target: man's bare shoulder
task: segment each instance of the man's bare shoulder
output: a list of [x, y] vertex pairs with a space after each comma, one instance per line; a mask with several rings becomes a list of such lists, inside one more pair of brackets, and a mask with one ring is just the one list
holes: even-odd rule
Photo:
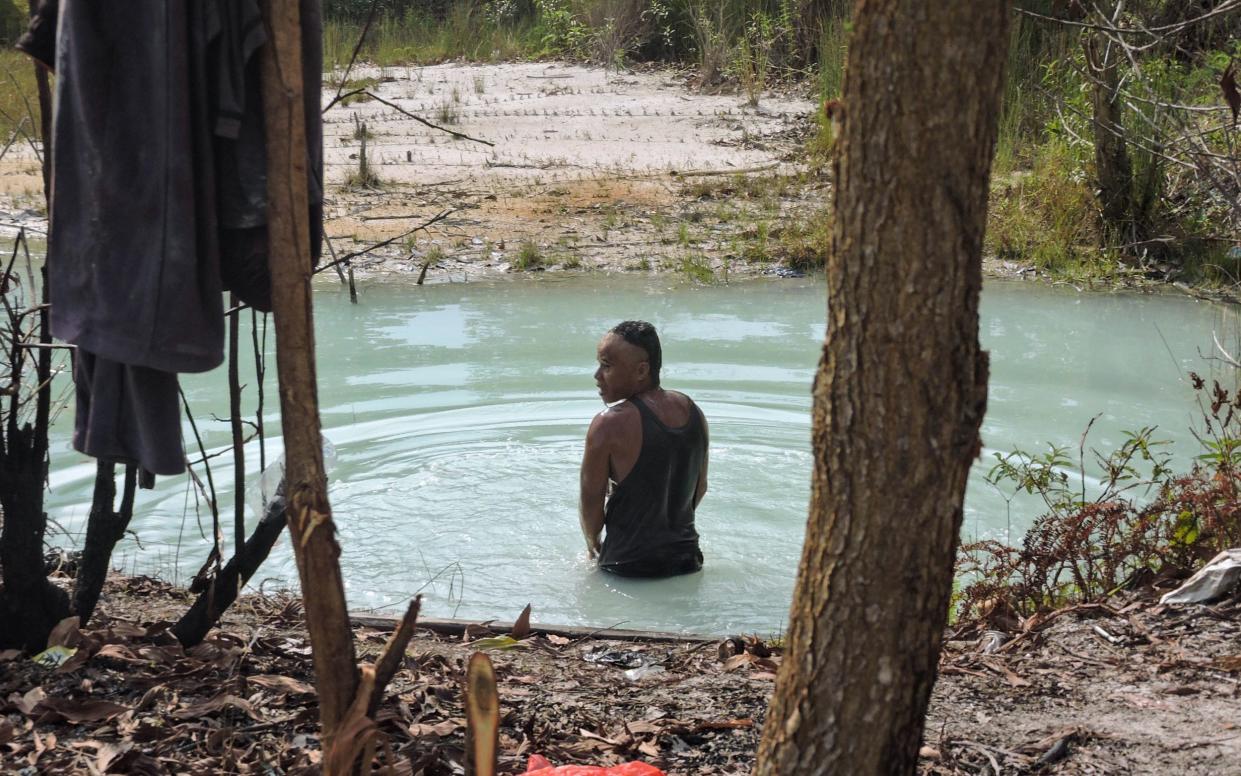
[[601, 431], [618, 431], [628, 426], [634, 418], [639, 417], [639, 412], [633, 404], [626, 400], [606, 407], [598, 412], [591, 422], [590, 432]]

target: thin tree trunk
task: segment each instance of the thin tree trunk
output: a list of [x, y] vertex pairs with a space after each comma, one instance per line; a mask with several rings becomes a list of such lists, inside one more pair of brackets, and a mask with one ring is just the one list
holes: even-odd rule
[[[38, 105], [40, 111], [39, 122], [40, 136], [42, 143], [42, 159], [41, 170], [45, 202], [50, 208], [51, 200], [51, 162], [52, 140], [52, 97], [48, 75], [44, 68], [36, 62], [31, 62], [34, 69]], [[39, 0], [29, 0], [28, 4], [31, 17], [35, 15], [39, 4]]]
[[238, 547], [234, 555], [208, 583], [207, 589], [199, 595], [192, 606], [170, 630], [186, 648], [200, 643], [222, 614], [235, 601], [239, 591], [266, 559], [286, 524], [285, 504], [281, 492], [270, 504], [251, 537]]
[[323, 750], [330, 750], [336, 728], [353, 701], [359, 679], [338, 558], [340, 553], [326, 491], [317, 397], [310, 278], [311, 271], [307, 184], [307, 162], [301, 53], [302, 47], [298, 0], [271, 0], [263, 5], [270, 37], [262, 56], [264, 104], [268, 163], [268, 222], [273, 305], [277, 339], [277, 363], [285, 457], [285, 479], [289, 527], [297, 562], [313, 656], [322, 727]]
[[1134, 242], [1142, 238], [1134, 231], [1132, 166], [1128, 151], [1123, 120], [1123, 106], [1119, 89], [1119, 64], [1121, 53], [1115, 43], [1110, 42], [1101, 34], [1091, 34], [1084, 38], [1085, 57], [1091, 76], [1092, 127], [1094, 139], [1096, 178], [1102, 220], [1110, 242]]
[[988, 361], [978, 342], [978, 305], [989, 172], [997, 131], [1010, 13], [1007, 0], [928, 4], [920, 0], [867, 0], [856, 7], [844, 92], [845, 115], [828, 271], [828, 329], [813, 393], [814, 470], [807, 533], [791, 610], [788, 647], [764, 730], [756, 774], [914, 774], [948, 608], [967, 474], [980, 449], [978, 430], [985, 410]]
[[[228, 344], [228, 374], [230, 409], [230, 421], [234, 467], [234, 553], [239, 556], [244, 551], [246, 540], [245, 511], [245, 466], [244, 437], [241, 412], [241, 388], [239, 370], [239, 361], [240, 311], [234, 311], [229, 317]], [[230, 308], [236, 308], [238, 301], [235, 294], [230, 294]]]
[[88, 521], [82, 556], [75, 579], [73, 598], [73, 613], [78, 615], [82, 627], [88, 623], [93, 614], [105, 581], [111, 556], [116, 544], [122, 537], [132, 518], [137, 476], [137, 466], [126, 465], [120, 510], [114, 510], [116, 490], [114, 464], [98, 460], [92, 505]]

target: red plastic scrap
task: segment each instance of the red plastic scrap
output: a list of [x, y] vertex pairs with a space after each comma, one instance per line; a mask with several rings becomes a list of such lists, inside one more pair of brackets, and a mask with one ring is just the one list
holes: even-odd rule
[[539, 772], [539, 776], [667, 776], [664, 772], [648, 764], [636, 761], [610, 767], [569, 765], [555, 767], [545, 757], [536, 754], [529, 757], [527, 773]]

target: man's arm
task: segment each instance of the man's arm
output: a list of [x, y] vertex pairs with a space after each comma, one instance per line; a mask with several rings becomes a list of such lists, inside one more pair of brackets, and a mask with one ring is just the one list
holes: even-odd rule
[[587, 544], [588, 552], [591, 558], [597, 557], [601, 544], [601, 536], [604, 525], [604, 504], [609, 476], [610, 458], [610, 442], [605, 411], [594, 417], [587, 434], [580, 478], [580, 514], [581, 528]]
[[695, 510], [707, 491], [708, 479], [709, 445], [709, 432], [707, 422], [705, 416], [696, 404], [692, 406], [699, 414], [702, 425], [704, 437], [704, 453], [693, 501]]

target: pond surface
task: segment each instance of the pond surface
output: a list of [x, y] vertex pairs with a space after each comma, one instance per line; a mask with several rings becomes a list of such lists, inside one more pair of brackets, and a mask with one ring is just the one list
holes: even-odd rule
[[[785, 623], [803, 535], [809, 487], [809, 390], [824, 331], [826, 293], [821, 280], [757, 280], [700, 288], [679, 280], [611, 276], [423, 286], [374, 283], [362, 286], [361, 305], [352, 305], [338, 286], [323, 284], [316, 291], [320, 396], [325, 434], [337, 450], [329, 490], [340, 534], [348, 598], [353, 608], [391, 608], [421, 590], [427, 615], [512, 620], [528, 601], [538, 622], [709, 632], [780, 631]], [[1198, 452], [1189, 430], [1196, 406], [1185, 372], [1210, 373], [1213, 329], [1236, 338], [1236, 325], [1221, 308], [1175, 296], [1109, 295], [989, 280], [984, 293], [982, 335], [993, 360], [989, 407], [983, 430], [984, 458], [974, 469], [966, 498], [965, 536], [1013, 537], [1036, 515], [1034, 503], [1017, 501], [1010, 512], [1003, 496], [983, 480], [993, 453], [1054, 443], [1077, 448], [1082, 430], [1099, 413], [1089, 444], [1107, 450], [1121, 444], [1124, 430], [1157, 425], [1183, 465]], [[711, 422], [711, 487], [697, 518], [707, 565], [702, 573], [664, 581], [623, 580], [596, 571], [586, 559], [576, 514], [578, 464], [587, 423], [601, 407], [592, 382], [595, 342], [608, 327], [627, 317], [654, 321], [664, 338], [664, 384], [693, 395]], [[211, 512], [184, 477], [161, 478], [155, 491], [141, 491], [132, 527], [137, 535], [117, 547], [116, 566], [184, 582], [201, 565], [210, 547]], [[69, 448], [72, 414], [65, 410], [55, 426], [49, 515], [78, 543], [84, 530], [95, 466]], [[183, 381], [209, 453], [228, 446], [227, 406], [224, 369]], [[252, 582], [268, 588], [296, 585], [296, 568], [284, 538]], [[232, 538], [232, 468], [229, 456], [211, 459], [224, 536]], [[267, 407], [276, 405], [274, 357], [269, 362]], [[258, 473], [258, 446], [247, 446], [249, 469]], [[267, 460], [279, 453], [279, 439], [268, 439]], [[278, 438], [278, 417], [269, 413], [269, 430]]]

